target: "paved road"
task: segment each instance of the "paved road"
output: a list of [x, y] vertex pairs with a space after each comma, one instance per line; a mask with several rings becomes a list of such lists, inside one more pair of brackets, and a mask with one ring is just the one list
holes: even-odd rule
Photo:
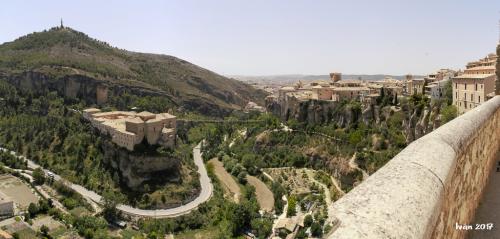
[[[4, 166], [5, 168], [10, 169], [16, 171], [22, 175], [24, 177], [28, 179], [32, 187], [36, 188], [36, 189], [41, 196], [46, 199], [52, 199], [53, 205], [64, 213], [68, 214], [69, 213], [66, 209], [58, 200], [58, 199], [52, 196], [41, 186], [37, 185], [35, 186], [33, 177], [32, 175], [33, 171], [29, 170], [26, 170], [11, 168], [7, 166]], [[0, 147], [0, 151], [9, 151], [4, 148]], [[16, 156], [18, 156], [14, 153], [16, 152], [10, 151], [10, 153]], [[24, 158], [23, 156], [19, 156], [17, 157], [25, 159]], [[35, 166], [32, 163], [31, 166]]]
[[[148, 210], [141, 209], [132, 207], [128, 205], [118, 205], [117, 209], [128, 215], [145, 217], [162, 218], [179, 216], [190, 212], [195, 209], [201, 204], [209, 200], [213, 192], [213, 186], [207, 172], [201, 156], [201, 142], [193, 150], [194, 163], [198, 167], [198, 171], [200, 178], [201, 191], [197, 198], [187, 204], [177, 207], [168, 209]], [[95, 192], [87, 189], [77, 184], [74, 184], [67, 182], [67, 185], [80, 194], [85, 197], [88, 198], [96, 203], [101, 203], [102, 197]], [[33, 169], [40, 167], [38, 164], [22, 156], [18, 157], [28, 160], [28, 167]], [[47, 173], [49, 172], [54, 175], [54, 181], [64, 180], [58, 175], [46, 169], [43, 170]], [[7, 150], [5, 149], [0, 147], [0, 150]], [[10, 152], [15, 155], [15, 152]]]

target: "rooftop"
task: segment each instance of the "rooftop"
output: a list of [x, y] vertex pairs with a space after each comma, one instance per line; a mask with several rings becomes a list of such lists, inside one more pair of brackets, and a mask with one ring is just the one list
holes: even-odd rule
[[345, 79], [341, 80], [335, 83], [341, 84], [345, 84], [352, 83], [360, 84], [364, 82], [362, 80], [352, 79]]
[[495, 76], [495, 74], [464, 74], [454, 77], [454, 79], [482, 79], [487, 78], [493, 76]]
[[467, 70], [487, 70], [496, 69], [495, 65], [487, 65], [485, 66], [477, 66], [466, 69]]
[[147, 111], [143, 111], [139, 113], [138, 112], [137, 116], [144, 116], [149, 117], [154, 116], [156, 115], [152, 113]]
[[294, 231], [295, 227], [298, 225], [303, 226], [304, 216], [305, 215], [299, 215], [289, 218], [283, 218], [278, 220], [276, 224], [275, 228], [280, 229], [286, 229], [289, 231]]
[[333, 90], [335, 91], [359, 91], [364, 90], [368, 91], [370, 89], [367, 87], [338, 87]]

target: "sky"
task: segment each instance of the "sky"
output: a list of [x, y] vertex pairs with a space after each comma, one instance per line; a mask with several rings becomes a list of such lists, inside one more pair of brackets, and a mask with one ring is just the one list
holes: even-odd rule
[[77, 1], [25, 1], [3, 1], [0, 10], [0, 43], [7, 42], [32, 32], [48, 29], [59, 24], [61, 17], [65, 25], [120, 48], [135, 51], [172, 55], [224, 75], [257, 75], [306, 74], [325, 75], [331, 72], [341, 72], [345, 74], [427, 74], [441, 68], [461, 69], [469, 61], [476, 60], [494, 51], [499, 38], [500, 0], [494, 0], [418, 0], [339, 1], [307, 0], [254, 0], [250, 1], [236, 0], [120, 1], [99, 1], [95, 0]]

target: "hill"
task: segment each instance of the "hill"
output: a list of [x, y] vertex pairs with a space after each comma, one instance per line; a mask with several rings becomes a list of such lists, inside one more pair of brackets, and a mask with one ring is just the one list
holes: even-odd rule
[[141, 96], [160, 96], [168, 101], [172, 107], [196, 111], [213, 116], [224, 114], [236, 109], [240, 109], [249, 101], [262, 102], [265, 95], [263, 91], [257, 90], [242, 82], [222, 76], [173, 56], [133, 52], [113, 47], [106, 43], [92, 38], [83, 33], [67, 27], [56, 27], [49, 30], [33, 33], [19, 38], [14, 41], [0, 45], [0, 78], [6, 79], [19, 88], [37, 91], [55, 90], [66, 97], [84, 99], [90, 104], [101, 103], [96, 95], [102, 92], [101, 102], [121, 96], [126, 93]]

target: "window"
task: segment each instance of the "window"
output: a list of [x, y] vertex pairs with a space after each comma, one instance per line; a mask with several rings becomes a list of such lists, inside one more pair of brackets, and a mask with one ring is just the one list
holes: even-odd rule
[[458, 85], [459, 84], [455, 83], [455, 88], [458, 89]]
[[473, 94], [471, 94], [470, 99], [472, 102], [473, 100]]
[[466, 94], [468, 93], [464, 93], [464, 98], [465, 102], [467, 99]]
[[467, 84], [464, 84], [464, 89], [467, 90]]
[[456, 98], [458, 101], [458, 92], [456, 92]]
[[475, 91], [479, 90], [478, 89], [478, 86], [476, 82], [475, 87]]
[[478, 103], [481, 103], [481, 98], [482, 97], [478, 96]]

